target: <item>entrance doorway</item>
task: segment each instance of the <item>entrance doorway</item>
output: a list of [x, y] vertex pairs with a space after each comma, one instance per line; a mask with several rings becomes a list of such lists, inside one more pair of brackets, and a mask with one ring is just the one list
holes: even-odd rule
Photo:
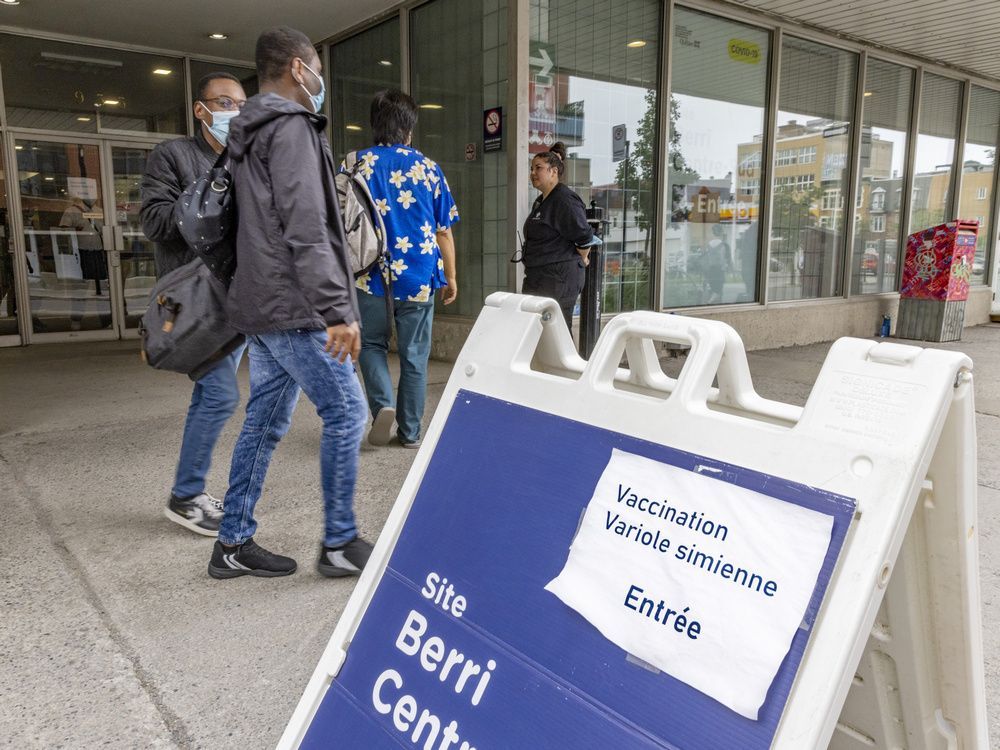
[[3, 223], [4, 235], [0, 242], [0, 345], [80, 339], [112, 339], [134, 337], [155, 279], [152, 243], [142, 233], [140, 217], [140, 188], [147, 157], [156, 142], [42, 135], [12, 131], [5, 134], [6, 161], [11, 165], [3, 186], [10, 212]]

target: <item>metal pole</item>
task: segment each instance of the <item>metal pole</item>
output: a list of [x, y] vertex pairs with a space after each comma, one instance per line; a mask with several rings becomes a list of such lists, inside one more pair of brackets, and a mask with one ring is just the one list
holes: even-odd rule
[[[603, 282], [604, 255], [602, 247], [592, 247], [589, 256], [589, 264], [586, 270], [584, 288], [581, 295], [579, 337], [578, 349], [582, 358], [589, 359], [597, 340], [600, 331], [601, 315], [601, 297]], [[587, 212], [587, 218], [597, 236], [603, 238], [605, 224], [602, 210], [593, 199]]]
[[622, 246], [620, 254], [619, 275], [619, 308], [618, 312], [622, 312], [624, 308], [624, 281], [625, 255], [627, 231], [628, 196], [627, 197], [628, 176], [631, 165], [630, 162], [630, 140], [625, 140], [625, 167], [623, 177], [623, 208], [622, 231]]

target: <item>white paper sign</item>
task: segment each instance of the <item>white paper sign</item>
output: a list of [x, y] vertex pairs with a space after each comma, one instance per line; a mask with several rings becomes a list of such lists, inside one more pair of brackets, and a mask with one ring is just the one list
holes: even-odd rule
[[615, 449], [595, 490], [562, 572], [545, 587], [622, 649], [704, 693], [743, 716], [754, 720], [802, 621], [830, 543], [833, 517], [700, 474]]
[[67, 177], [66, 180], [68, 196], [77, 197], [86, 200], [96, 201], [98, 198], [98, 190], [96, 178], [76, 177]]

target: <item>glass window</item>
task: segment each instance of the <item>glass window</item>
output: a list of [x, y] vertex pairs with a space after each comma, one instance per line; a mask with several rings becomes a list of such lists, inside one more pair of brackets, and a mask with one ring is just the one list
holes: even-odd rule
[[177, 134], [186, 133], [186, 111], [183, 60], [176, 58], [60, 42], [15, 35], [0, 35], [0, 68], [2, 72], [7, 121], [12, 126], [49, 130], [91, 132], [101, 129]]
[[483, 84], [483, 2], [464, 0], [436, 0], [413, 9], [411, 16], [411, 93], [420, 108], [413, 145], [441, 166], [457, 205], [460, 220], [454, 227], [459, 294], [455, 303], [440, 307], [440, 312], [473, 316], [480, 311], [483, 301], [483, 271], [482, 238], [484, 210], [489, 209], [491, 218], [499, 211], [506, 213], [500, 201], [505, 192], [494, 189], [490, 199], [484, 195], [482, 167], [476, 161], [466, 159], [466, 144], [475, 144], [477, 148], [482, 136]]
[[400, 23], [396, 17], [332, 46], [330, 50], [330, 69], [326, 75], [331, 97], [332, 129], [334, 155], [339, 162], [347, 152], [371, 145], [370, 107], [374, 93], [389, 88], [399, 89], [401, 85], [400, 60]]
[[959, 130], [962, 101], [962, 82], [926, 72], [923, 77], [918, 136], [916, 151], [909, 228], [910, 233], [948, 221], [951, 217], [949, 207], [949, 195], [955, 159], [956, 142]]
[[869, 59], [866, 72], [861, 140], [860, 169], [858, 188], [858, 219], [855, 223], [852, 260], [851, 294], [890, 292], [896, 290], [900, 248], [902, 248], [900, 218], [901, 205], [899, 199], [904, 177], [914, 72], [909, 68], [875, 59]]
[[963, 174], [958, 218], [981, 219], [970, 283], [986, 284], [987, 247], [989, 231], [989, 217], [994, 216], [994, 203], [992, 195], [998, 138], [1000, 134], [1000, 92], [973, 85], [971, 93], [965, 149], [963, 155]]
[[[844, 196], [848, 193], [850, 134], [854, 106], [858, 62], [855, 54], [797, 38], [786, 37], [783, 41], [775, 152], [779, 155], [783, 150], [806, 154], [809, 161], [785, 165], [775, 162], [775, 188], [772, 201], [768, 299], [783, 300], [836, 296], [841, 294], [846, 210]], [[792, 173], [797, 177], [793, 186], [779, 182]]]
[[7, 190], [5, 178], [6, 172], [3, 167], [3, 148], [0, 148], [0, 335], [18, 335], [17, 318], [18, 309], [15, 286], [14, 253], [14, 243], [7, 210]]
[[[657, 86], [660, 13], [660, 0], [530, 0], [529, 95], [529, 153], [545, 152], [556, 140], [567, 146], [568, 160], [563, 181], [588, 204], [596, 202], [608, 223], [604, 238], [605, 268], [601, 311], [612, 312], [650, 308], [651, 254], [654, 243], [653, 225], [656, 209]], [[625, 149], [616, 156], [613, 151], [613, 130], [620, 125], [625, 125]]]
[[[755, 301], [757, 297], [760, 193], [762, 177], [761, 160], [768, 74], [769, 34], [764, 30], [678, 7], [674, 29], [668, 171], [670, 211], [663, 244], [662, 306], [673, 307]], [[785, 172], [798, 172], [800, 163], [816, 155], [797, 147], [784, 149], [775, 157], [790, 168]], [[781, 189], [801, 190], [813, 176], [809, 173], [784, 175]]]

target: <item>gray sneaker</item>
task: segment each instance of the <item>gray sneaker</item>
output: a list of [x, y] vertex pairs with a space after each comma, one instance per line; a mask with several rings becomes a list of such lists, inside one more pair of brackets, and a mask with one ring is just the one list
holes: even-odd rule
[[172, 494], [164, 511], [165, 516], [172, 521], [196, 533], [211, 537], [217, 537], [219, 526], [223, 516], [223, 502], [204, 492], [189, 498], [178, 498]]
[[380, 446], [384, 446], [388, 444], [392, 436], [396, 413], [394, 407], [383, 407], [374, 418], [373, 423], [368, 436], [368, 442], [373, 445]]

